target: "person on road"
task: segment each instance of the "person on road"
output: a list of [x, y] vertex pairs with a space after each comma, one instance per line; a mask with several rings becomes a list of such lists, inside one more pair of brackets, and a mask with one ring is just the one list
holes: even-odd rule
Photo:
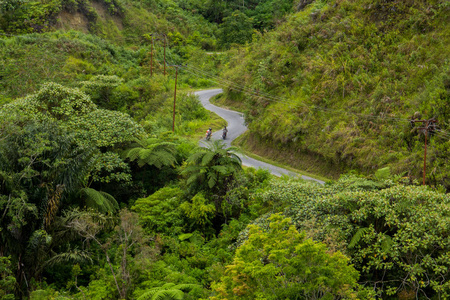
[[225, 125], [224, 127], [222, 135], [222, 138], [225, 139], [228, 132], [228, 130]]
[[211, 136], [212, 132], [212, 130], [213, 129], [209, 128], [206, 133], [205, 138], [207, 140], [209, 140]]

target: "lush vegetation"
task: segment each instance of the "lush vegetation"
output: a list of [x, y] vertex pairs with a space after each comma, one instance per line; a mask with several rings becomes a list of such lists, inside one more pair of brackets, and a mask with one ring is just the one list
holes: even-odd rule
[[[427, 299], [446, 299], [450, 297], [450, 212], [448, 152], [448, 102], [450, 95], [449, 36], [450, 6], [447, 1], [328, 0], [265, 1], [169, 0], [58, 0], [42, 1], [2, 0], [0, 10], [0, 299]], [[190, 91], [224, 84], [226, 100], [245, 110], [250, 132], [246, 138], [247, 146], [269, 145], [292, 162], [299, 153], [340, 170], [357, 170], [323, 185], [286, 178], [275, 178], [266, 171], [242, 167], [238, 149], [216, 140], [201, 148], [197, 143], [205, 128], [222, 126], [224, 121], [206, 111]], [[417, 126], [408, 121], [435, 116], [440, 122], [428, 142], [428, 180], [433, 187], [418, 186], [424, 141]], [[178, 90], [173, 125], [174, 91], [176, 83]], [[225, 75], [217, 80], [222, 69]]]
[[427, 181], [433, 184], [449, 186], [448, 142], [450, 85], [449, 53], [450, 45], [449, 35], [450, 7], [448, 1], [374, 1], [356, 0], [352, 1], [315, 1], [298, 12], [289, 16], [287, 21], [271, 32], [255, 37], [252, 44], [233, 52], [232, 61], [228, 64], [226, 94], [227, 98], [246, 105], [246, 117], [249, 123], [251, 141], [269, 145], [276, 145], [276, 149], [288, 151], [287, 157], [301, 153], [330, 162], [337, 168], [343, 170], [355, 169], [368, 174], [381, 167], [389, 166], [397, 173], [419, 178], [422, 174], [424, 137], [417, 128], [419, 124], [411, 126], [409, 120], [437, 118], [440, 130], [429, 140]]

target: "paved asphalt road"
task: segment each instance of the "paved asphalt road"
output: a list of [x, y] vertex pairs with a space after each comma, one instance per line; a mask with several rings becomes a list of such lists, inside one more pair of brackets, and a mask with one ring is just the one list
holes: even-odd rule
[[[228, 125], [228, 134], [225, 143], [229, 146], [232, 144], [230, 142], [242, 134], [247, 130], [244, 120], [243, 114], [238, 112], [222, 108], [214, 105], [209, 102], [210, 98], [222, 92], [221, 88], [220, 89], [207, 90], [195, 92], [203, 106], [208, 110], [212, 111], [227, 121]], [[306, 180], [311, 180], [324, 185], [324, 181], [319, 180], [303, 175], [298, 174], [276, 166], [245, 156], [240, 156], [243, 165], [256, 168], [268, 169], [273, 174], [277, 176], [281, 176], [285, 174], [293, 177], [298, 176]], [[212, 139], [221, 139], [222, 130], [216, 131], [213, 130]], [[202, 145], [206, 145], [204, 139], [199, 143]]]

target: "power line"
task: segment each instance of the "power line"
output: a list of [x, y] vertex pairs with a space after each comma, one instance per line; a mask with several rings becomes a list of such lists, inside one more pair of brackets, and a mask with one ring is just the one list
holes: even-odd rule
[[[269, 101], [278, 102], [287, 102], [287, 99], [270, 95], [246, 88], [246, 87], [227, 80], [213, 75], [213, 77], [217, 77], [221, 81], [215, 80], [216, 83], [226, 82], [231, 85], [240, 89], [244, 92], [251, 94]], [[377, 119], [383, 118], [384, 119], [389, 119], [397, 121], [409, 121], [409, 119], [403, 118], [399, 118], [384, 116], [381, 117], [379, 116], [366, 115], [357, 113], [350, 113], [356, 115], [362, 117]], [[297, 103], [310, 109], [320, 110], [329, 112], [333, 112], [337, 111], [342, 113], [342, 110], [331, 109], [318, 106], [315, 105], [311, 107], [303, 103]], [[211, 75], [198, 69], [191, 66], [189, 67], [201, 73], [205, 76], [210, 77]], [[288, 104], [292, 103], [291, 100]]]
[[[291, 107], [291, 104], [294, 104], [292, 100], [271, 95], [258, 91], [253, 90], [248, 88], [247, 87], [228, 80], [201, 70], [192, 66], [188, 66], [187, 71], [192, 74], [201, 77], [206, 78], [210, 80], [219, 84], [223, 84], [224, 82], [230, 86], [247, 94], [253, 96], [258, 97], [265, 100], [273, 102], [285, 103]], [[396, 122], [410, 122], [410, 119], [396, 117], [384, 116], [367, 115], [359, 113], [354, 113], [347, 111], [321, 107], [315, 105], [311, 106], [304, 103], [299, 102], [295, 103], [300, 105], [311, 110], [324, 111], [324, 112], [337, 113], [356, 116], [362, 118], [372, 119], [377, 120], [381, 119], [388, 120]]]

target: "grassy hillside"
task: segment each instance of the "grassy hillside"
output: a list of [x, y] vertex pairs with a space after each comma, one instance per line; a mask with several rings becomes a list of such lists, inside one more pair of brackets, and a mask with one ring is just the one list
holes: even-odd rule
[[23, 1], [19, 0], [6, 0], [1, 2], [0, 9], [0, 33], [12, 34], [37, 33], [52, 31], [56, 29], [82, 31], [86, 33], [91, 33], [119, 44], [140, 44], [145, 41], [144, 35], [152, 33], [171, 34], [183, 39], [187, 38], [194, 39], [206, 48], [214, 48], [215, 44], [213, 33], [216, 27], [200, 15], [188, 10], [181, 8], [177, 1], [165, 1], [103, 0], [98, 1], [80, 0]]
[[428, 151], [428, 181], [450, 186], [448, 157], [449, 137], [446, 132], [450, 122], [450, 27], [450, 5], [448, 1], [438, 0], [430, 1], [342, 0], [338, 1], [314, 1], [295, 14], [273, 32], [258, 36], [256, 41], [246, 47], [234, 51], [233, 61], [228, 65], [226, 77], [232, 83], [226, 86], [226, 97], [240, 103], [244, 102], [252, 140], [268, 145], [288, 153], [293, 157], [302, 158], [306, 155], [319, 156], [342, 170], [355, 169], [369, 173], [383, 166], [391, 166], [396, 172], [417, 177], [422, 174], [424, 136], [409, 121], [413, 116], [428, 119], [436, 116], [440, 130], [433, 136]]
[[[58, 32], [53, 33], [29, 34], [13, 37], [0, 38], [0, 103], [7, 103], [18, 97], [23, 97], [38, 90], [45, 83], [54, 82], [83, 90], [99, 107], [128, 113], [148, 130], [154, 132], [172, 130], [173, 93], [175, 84], [175, 69], [166, 65], [166, 73], [164, 77], [163, 48], [155, 48], [152, 71], [150, 65], [150, 49], [148, 45], [132, 48], [119, 46], [93, 35], [72, 31], [66, 33]], [[190, 136], [217, 121], [201, 110], [198, 103], [184, 91], [196, 88], [212, 86], [213, 82], [204, 79], [193, 77], [181, 68], [178, 78], [178, 102], [176, 120], [176, 133]], [[204, 67], [209, 68], [220, 63], [221, 57], [205, 56], [201, 50], [196, 47], [187, 61], [197, 61], [201, 59]], [[166, 51], [171, 63], [179, 63], [184, 60], [173, 48]]]

